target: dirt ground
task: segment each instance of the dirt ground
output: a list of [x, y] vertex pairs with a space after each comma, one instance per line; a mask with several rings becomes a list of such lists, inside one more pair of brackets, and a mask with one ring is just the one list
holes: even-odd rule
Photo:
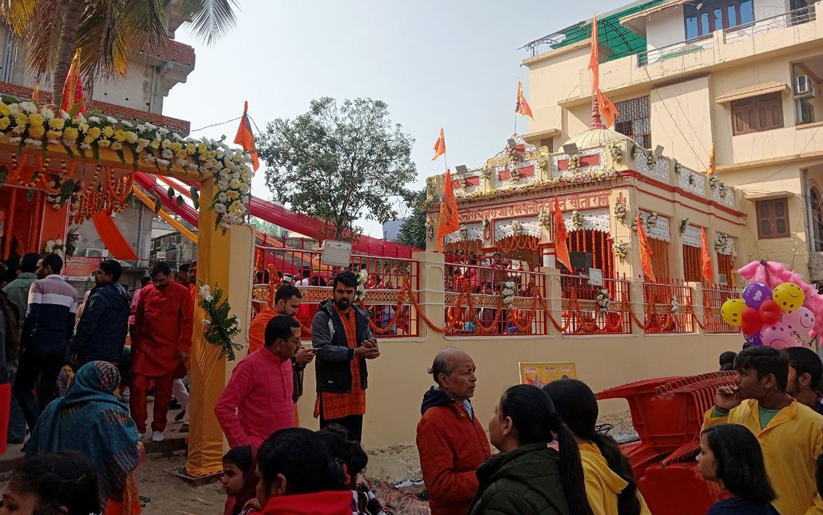
[[[184, 515], [221, 515], [226, 498], [218, 482], [194, 487], [175, 476], [174, 472], [184, 467], [186, 458], [180, 454], [169, 458], [149, 455], [137, 470], [136, 475], [140, 495], [149, 498], [143, 513], [149, 515], [179, 514]], [[368, 449], [369, 464], [365, 474], [368, 478], [395, 486], [412, 493], [418, 493], [423, 489], [421, 471], [416, 447], [412, 445], [399, 445], [378, 449]], [[628, 412], [602, 417], [599, 423], [608, 423], [615, 427], [609, 433], [622, 443], [636, 439]], [[0, 491], [5, 489], [7, 482], [0, 482]]]

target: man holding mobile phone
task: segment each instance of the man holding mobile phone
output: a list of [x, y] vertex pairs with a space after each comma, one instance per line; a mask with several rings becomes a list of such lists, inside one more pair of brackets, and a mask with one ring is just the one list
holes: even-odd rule
[[315, 408], [315, 417], [319, 416], [321, 429], [333, 424], [339, 424], [347, 430], [349, 440], [361, 442], [363, 418], [365, 411], [366, 390], [368, 386], [366, 361], [381, 356], [377, 342], [373, 336], [366, 313], [354, 306], [357, 279], [354, 273], [346, 271], [333, 278], [333, 299], [322, 303], [313, 320], [311, 329], [313, 346], [317, 349], [316, 374], [318, 398]]

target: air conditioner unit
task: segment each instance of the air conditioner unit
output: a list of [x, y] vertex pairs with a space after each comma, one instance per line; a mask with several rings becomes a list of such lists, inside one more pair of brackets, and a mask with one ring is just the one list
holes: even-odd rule
[[804, 75], [796, 76], [795, 89], [795, 98], [805, 98], [814, 97], [816, 94], [816, 88], [814, 83], [809, 76]]
[[109, 253], [107, 249], [101, 249], [89, 248], [85, 250], [85, 257], [104, 258], [109, 258]]
[[718, 274], [718, 284], [721, 285], [728, 285], [727, 276], [726, 274]]

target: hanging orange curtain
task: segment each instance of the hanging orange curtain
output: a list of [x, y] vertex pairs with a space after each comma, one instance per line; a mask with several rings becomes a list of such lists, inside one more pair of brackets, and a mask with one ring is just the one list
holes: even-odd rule
[[91, 217], [102, 242], [114, 258], [120, 260], [137, 260], [138, 257], [118, 228], [109, 214], [104, 211]]

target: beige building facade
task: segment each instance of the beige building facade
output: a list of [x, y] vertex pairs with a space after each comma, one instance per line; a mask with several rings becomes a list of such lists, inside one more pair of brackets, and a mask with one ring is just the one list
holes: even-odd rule
[[[746, 227], [741, 234], [738, 250], [741, 262], [764, 258], [786, 263], [812, 281], [823, 279], [820, 201], [823, 182], [823, 101], [818, 90], [823, 76], [823, 4], [791, 0], [748, 0], [691, 2], [672, 0], [631, 4], [599, 17], [600, 87], [621, 112], [613, 128], [652, 150], [659, 146], [685, 167], [697, 171], [709, 170], [713, 152], [718, 179], [742, 191], [746, 199], [740, 207], [745, 215]], [[591, 46], [591, 19], [526, 45], [534, 54], [522, 62], [529, 70], [529, 98], [535, 116], [524, 139], [556, 149], [589, 126], [591, 115], [591, 73], [587, 70]]]

